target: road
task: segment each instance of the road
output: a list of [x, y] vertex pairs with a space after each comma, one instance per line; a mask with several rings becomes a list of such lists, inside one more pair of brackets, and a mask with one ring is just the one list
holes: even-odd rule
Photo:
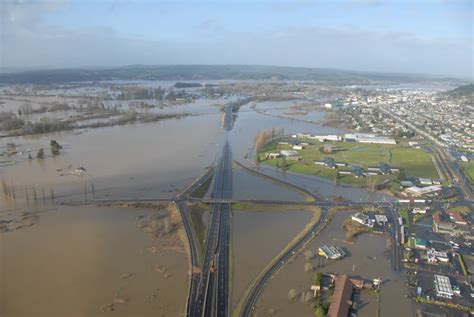
[[[189, 316], [228, 316], [228, 280], [229, 256], [228, 252], [229, 248], [229, 229], [230, 203], [212, 203], [211, 215], [202, 269], [196, 292], [194, 293], [195, 299], [193, 305], [188, 313]], [[228, 143], [224, 147], [223, 154], [218, 163], [214, 177], [214, 185], [212, 194], [212, 198], [219, 200], [231, 199], [232, 195], [232, 163], [230, 147]]]
[[274, 275], [297, 253], [303, 248], [306, 243], [314, 237], [316, 233], [326, 222], [328, 218], [329, 213], [327, 208], [322, 208], [321, 216], [317, 223], [313, 226], [309, 232], [298, 241], [285, 253], [280, 256], [271, 267], [267, 269], [267, 270], [257, 282], [249, 293], [245, 301], [241, 312], [241, 316], [246, 317], [251, 315], [258, 297], [263, 290], [266, 285], [272, 277]]
[[459, 182], [458, 184], [463, 192], [464, 198], [472, 200], [474, 199], [474, 194], [464, 173], [451, 155], [436, 138], [432, 136], [428, 133], [418, 128], [411, 123], [403, 120], [390, 111], [380, 107], [379, 108], [381, 111], [392, 118], [396, 121], [408, 127], [420, 135], [432, 141], [436, 154], [443, 165], [447, 172], [446, 176], [452, 178], [456, 177]]

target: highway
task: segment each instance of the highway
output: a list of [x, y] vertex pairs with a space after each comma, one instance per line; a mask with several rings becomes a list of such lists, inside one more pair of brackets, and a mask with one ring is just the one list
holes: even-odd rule
[[[228, 316], [228, 280], [229, 256], [228, 252], [229, 248], [229, 231], [230, 203], [212, 203], [210, 223], [207, 238], [202, 270], [199, 280], [196, 292], [194, 293], [195, 299], [191, 308], [188, 314], [190, 316]], [[212, 195], [212, 199], [231, 199], [232, 195], [232, 163], [230, 147], [228, 143], [224, 147], [223, 154], [218, 163], [214, 177], [214, 185]]]

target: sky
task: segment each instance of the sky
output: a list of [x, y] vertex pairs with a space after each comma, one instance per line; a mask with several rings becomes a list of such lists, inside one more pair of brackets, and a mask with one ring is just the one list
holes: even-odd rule
[[222, 0], [218, 1], [110, 0], [0, 0], [0, 68], [45, 68], [110, 67], [137, 64], [163, 65], [170, 64], [253, 64], [332, 68], [372, 72], [389, 72], [431, 74], [474, 79], [473, 64], [474, 0]]

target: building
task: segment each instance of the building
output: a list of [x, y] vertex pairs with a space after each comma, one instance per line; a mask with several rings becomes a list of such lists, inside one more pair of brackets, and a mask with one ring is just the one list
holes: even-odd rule
[[428, 178], [419, 178], [418, 181], [420, 184], [421, 185], [427, 186], [432, 185], [434, 184], [432, 179]]
[[419, 249], [423, 249], [423, 250], [427, 249], [427, 241], [423, 239], [419, 238], [415, 238], [415, 248]]
[[308, 138], [312, 139], [316, 139], [321, 142], [330, 141], [341, 141], [342, 139], [340, 136], [336, 135], [312, 135]]
[[330, 259], [334, 260], [339, 259], [345, 256], [345, 252], [340, 248], [336, 246], [330, 245], [324, 245], [318, 249], [318, 253], [320, 256], [324, 256], [326, 259]]
[[385, 175], [390, 174], [393, 172], [398, 172], [399, 170], [398, 168], [394, 168], [389, 166], [388, 164], [382, 162], [378, 165], [380, 166], [372, 167], [368, 167], [367, 170], [373, 174], [380, 174]]
[[272, 153], [267, 153], [266, 155], [266, 159], [273, 159], [278, 158], [282, 155], [280, 153], [270, 152]]
[[337, 167], [346, 166], [347, 166], [347, 164], [343, 162], [335, 162], [333, 158], [331, 157], [325, 157], [323, 161], [319, 160], [314, 161], [315, 164], [324, 166], [332, 169], [336, 169]]
[[346, 317], [349, 315], [349, 311], [352, 305], [352, 301], [353, 285], [347, 275], [335, 276], [335, 286], [333, 295], [331, 303], [328, 312], [327, 317]]
[[282, 156], [287, 157], [291, 157], [298, 156], [298, 152], [294, 150], [281, 150], [280, 153]]
[[450, 218], [455, 224], [463, 226], [467, 226], [468, 224], [468, 223], [465, 219], [462, 214], [456, 211], [448, 211], [448, 214]]
[[368, 226], [369, 224], [369, 217], [365, 214], [359, 212], [351, 216], [351, 220], [363, 225]]
[[415, 207], [417, 208], [413, 208], [412, 213], [415, 214], [426, 214], [427, 212], [428, 207], [427, 209], [427, 207], [420, 208], [422, 207]]
[[425, 195], [432, 195], [442, 191], [442, 186], [440, 185], [431, 185], [433, 186], [421, 187], [413, 186], [405, 189], [405, 193], [412, 196], [419, 197]]
[[451, 299], [454, 295], [451, 283], [449, 277], [435, 274], [434, 277], [434, 284], [436, 292], [436, 295], [439, 297]]
[[376, 214], [375, 216], [375, 220], [378, 225], [381, 226], [385, 226], [388, 222], [388, 218], [384, 215], [380, 215]]
[[451, 234], [455, 228], [454, 224], [448, 221], [445, 221], [441, 215], [442, 214], [437, 213], [433, 215], [433, 231], [437, 233]]
[[400, 185], [405, 188], [407, 187], [411, 187], [414, 186], [413, 182], [409, 181], [402, 181], [401, 180]]
[[396, 140], [387, 137], [381, 136], [377, 136], [374, 134], [360, 133], [356, 133], [358, 134], [345, 134], [343, 139], [347, 142], [372, 143], [370, 144], [396, 144]]
[[450, 261], [447, 253], [445, 252], [438, 251], [433, 248], [432, 248], [427, 251], [428, 262], [431, 263], [436, 263], [440, 262], [445, 263], [449, 263], [449, 261]]

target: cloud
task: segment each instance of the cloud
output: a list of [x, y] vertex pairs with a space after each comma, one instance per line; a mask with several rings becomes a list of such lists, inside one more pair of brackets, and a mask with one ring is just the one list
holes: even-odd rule
[[212, 32], [213, 36], [199, 36], [179, 41], [146, 40], [124, 37], [111, 28], [97, 27], [82, 28], [73, 30], [62, 27], [44, 25], [36, 14], [56, 10], [58, 6], [35, 7], [27, 6], [20, 10], [15, 6], [6, 13], [2, 9], [2, 15], [15, 16], [10, 22], [1, 22], [8, 27], [1, 29], [0, 61], [3, 67], [33, 67], [37, 66], [60, 67], [95, 66], [114, 66], [132, 64], [257, 64], [339, 68], [366, 71], [409, 72], [450, 75], [473, 78], [473, 53], [472, 40], [434, 39], [423, 39], [409, 33], [391, 32], [370, 32], [352, 28], [334, 28], [308, 27], [277, 29], [271, 32], [232, 32], [224, 30], [215, 20], [204, 20], [198, 26], [201, 32]]

